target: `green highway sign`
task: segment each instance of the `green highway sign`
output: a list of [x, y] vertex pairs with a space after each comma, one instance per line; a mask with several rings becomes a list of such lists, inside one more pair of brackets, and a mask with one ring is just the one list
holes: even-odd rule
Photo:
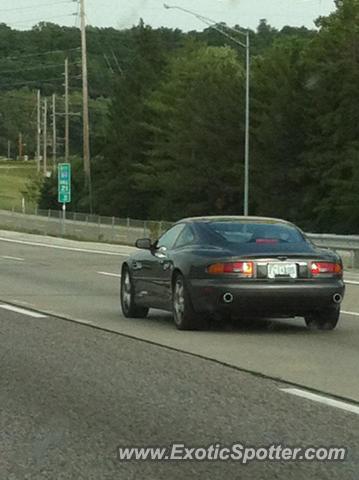
[[58, 202], [63, 204], [71, 202], [71, 164], [67, 163], [58, 164]]

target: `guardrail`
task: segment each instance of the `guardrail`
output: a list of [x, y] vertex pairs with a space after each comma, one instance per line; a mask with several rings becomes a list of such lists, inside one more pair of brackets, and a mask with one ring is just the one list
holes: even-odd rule
[[339, 252], [350, 252], [351, 258], [349, 263], [352, 268], [359, 268], [359, 236], [353, 235], [345, 235], [323, 234], [307, 234], [308, 237], [317, 245], [324, 248], [329, 248]]
[[66, 213], [66, 220], [63, 219], [61, 210], [44, 210], [36, 209], [32, 211], [24, 213], [0, 210], [0, 228], [52, 236], [65, 237], [79, 240], [133, 245], [137, 238], [146, 237], [157, 238], [172, 224], [167, 222], [134, 220], [135, 219], [102, 216], [71, 212]]
[[[82, 240], [133, 245], [137, 238], [146, 237], [156, 238], [171, 226], [171, 222], [157, 221], [146, 221], [127, 218], [109, 217], [72, 212], [68, 212], [64, 222], [61, 210], [45, 210], [35, 209], [27, 213], [21, 212], [0, 210], [0, 228], [4, 228], [38, 234], [67, 237]], [[330, 248], [339, 252], [349, 252], [349, 258], [345, 258], [346, 267], [359, 268], [359, 236], [350, 235], [316, 234], [306, 234], [314, 243], [323, 248]]]

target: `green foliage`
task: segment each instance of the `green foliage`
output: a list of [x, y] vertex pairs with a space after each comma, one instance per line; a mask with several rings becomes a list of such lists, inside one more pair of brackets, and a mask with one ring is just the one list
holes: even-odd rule
[[[36, 165], [32, 162], [24, 162], [12, 161], [8, 162], [2, 161], [0, 163], [0, 209], [10, 210], [13, 208], [21, 209], [22, 202], [22, 198], [30, 180], [36, 176]], [[31, 207], [36, 205], [36, 200], [33, 204], [33, 199], [28, 198]]]
[[25, 200], [27, 204], [37, 206], [40, 199], [42, 187], [44, 180], [42, 175], [36, 171], [34, 171], [31, 176], [29, 176], [21, 193]]
[[8, 139], [11, 143], [11, 157], [15, 159], [18, 154], [18, 136], [21, 131], [24, 141], [24, 154], [28, 154], [32, 157], [34, 155], [35, 147], [36, 117], [33, 112], [36, 111], [36, 98], [35, 94], [27, 89], [23, 89], [15, 91], [9, 91], [2, 93], [0, 90], [0, 152], [5, 156], [8, 150]]
[[340, 231], [345, 233], [358, 232], [359, 218], [358, 184], [359, 168], [359, 105], [356, 100], [359, 96], [359, 0], [345, 0], [337, 3], [338, 10], [327, 18], [323, 18], [318, 21], [320, 32], [312, 41], [305, 52], [307, 101], [307, 140], [303, 155], [307, 171], [306, 194], [303, 209], [307, 223], [318, 230]]
[[243, 85], [244, 81], [243, 69], [233, 50], [227, 47], [212, 47], [190, 44], [181, 54], [174, 58], [170, 64], [165, 79], [159, 87], [149, 98], [147, 103], [150, 113], [147, 129], [151, 134], [147, 163], [138, 166], [134, 181], [139, 191], [144, 187], [154, 192], [151, 214], [170, 219], [185, 215], [194, 215], [208, 213], [237, 213], [242, 207], [241, 203], [243, 176], [243, 123], [239, 120], [244, 117], [243, 99], [244, 95]]
[[[127, 30], [88, 28], [89, 49], [91, 140], [94, 207], [97, 213], [125, 217], [152, 218], [172, 220], [182, 216], [202, 214], [241, 213], [243, 208], [244, 122], [244, 51], [213, 29], [184, 34], [178, 30], [152, 29], [141, 22], [137, 27]], [[250, 213], [278, 216], [295, 221], [308, 230], [359, 233], [359, 215], [359, 87], [359, 0], [336, 0], [336, 12], [317, 20], [317, 31], [287, 26], [279, 32], [262, 19], [256, 31], [251, 32], [251, 140]], [[41, 23], [29, 32], [18, 32], [0, 24], [0, 68], [6, 72], [0, 82], [0, 155], [5, 156], [9, 138], [15, 146], [19, 130], [24, 134], [27, 152], [33, 154], [35, 147], [35, 83], [25, 89], [15, 86], [15, 80], [30, 81], [34, 79], [30, 65], [50, 66], [41, 74], [43, 91], [62, 93], [62, 82], [52, 81], [54, 73], [60, 78], [62, 70], [51, 70], [50, 63], [63, 62], [66, 55], [70, 57], [72, 78], [71, 109], [81, 112], [81, 101], [78, 60], [79, 30]], [[89, 204], [84, 186], [81, 159], [74, 159], [74, 199], [70, 209], [85, 211]], [[53, 178], [43, 182], [40, 204], [44, 209], [57, 205], [57, 180]], [[76, 156], [81, 155], [82, 133], [81, 116], [71, 117], [71, 152]], [[63, 120], [59, 118], [59, 130], [63, 131]], [[45, 54], [27, 59], [26, 55]], [[44, 54], [57, 49], [64, 51]]]
[[[337, 12], [318, 21], [318, 32], [302, 28], [285, 27], [279, 32], [262, 20], [256, 33], [252, 32], [251, 117], [251, 154], [250, 211], [254, 214], [278, 216], [290, 219], [311, 230], [350, 232], [358, 231], [358, 145], [359, 107], [353, 99], [358, 97], [358, 0], [346, 0], [339, 3]], [[105, 208], [106, 213], [132, 216], [173, 219], [183, 216], [207, 213], [240, 213], [242, 209], [244, 114], [243, 52], [226, 46], [230, 42], [214, 30], [208, 29], [201, 34], [192, 31], [181, 49], [171, 52], [167, 68], [156, 70], [153, 62], [149, 71], [139, 64], [137, 74], [123, 79], [114, 97], [109, 128], [119, 136], [111, 145], [112, 151], [104, 151], [104, 164], [110, 166], [102, 172], [101, 199], [110, 198]]]
[[115, 94], [109, 110], [109, 126], [102, 156], [95, 159], [94, 166], [94, 191], [96, 210], [105, 215], [110, 215], [140, 217], [146, 217], [150, 200], [150, 192], [143, 192], [140, 197], [136, 188], [132, 181], [132, 176], [135, 170], [136, 165], [145, 161], [149, 135], [144, 126], [144, 118], [146, 114], [145, 100], [156, 84], [166, 63], [166, 49], [160, 32], [140, 24], [134, 35], [135, 43], [132, 62], [127, 71], [119, 77], [115, 86]]
[[301, 157], [306, 139], [306, 127], [307, 123], [306, 98], [303, 86], [305, 73], [302, 58], [302, 53], [308, 41], [294, 36], [277, 41], [267, 54], [256, 59], [253, 66], [252, 113], [252, 145], [251, 206], [258, 214], [289, 218], [296, 221], [301, 220], [301, 211], [298, 207], [298, 197], [304, 193], [306, 187], [302, 177], [303, 167]]

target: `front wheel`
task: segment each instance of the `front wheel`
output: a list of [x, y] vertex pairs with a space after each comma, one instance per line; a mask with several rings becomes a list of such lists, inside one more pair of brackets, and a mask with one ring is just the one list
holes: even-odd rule
[[305, 321], [307, 326], [310, 330], [324, 330], [328, 331], [336, 328], [340, 315], [340, 307], [338, 304], [337, 306], [322, 310], [323, 311], [314, 312], [310, 314], [305, 317]]
[[186, 285], [185, 280], [182, 274], [177, 274], [174, 280], [173, 287], [173, 293], [172, 297], [173, 301], [173, 311], [174, 321], [177, 329], [182, 330], [194, 330], [199, 328], [199, 322], [200, 320], [194, 311], [191, 302], [188, 290]]
[[125, 267], [122, 272], [121, 279], [121, 305], [123, 313], [126, 318], [144, 318], [147, 316], [149, 309], [146, 307], [138, 306], [135, 301], [135, 293], [129, 269], [128, 267]]

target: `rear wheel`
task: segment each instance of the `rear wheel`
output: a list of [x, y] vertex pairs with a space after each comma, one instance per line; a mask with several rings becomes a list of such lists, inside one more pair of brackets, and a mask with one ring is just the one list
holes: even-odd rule
[[322, 310], [318, 312], [314, 312], [310, 314], [305, 317], [305, 321], [307, 326], [310, 330], [324, 330], [328, 331], [336, 328], [340, 315], [340, 307], [338, 304], [337, 306]]
[[138, 306], [135, 301], [135, 293], [129, 269], [128, 267], [125, 267], [122, 272], [121, 279], [121, 305], [124, 316], [128, 318], [143, 318], [147, 316], [149, 309], [146, 307]]
[[180, 330], [193, 330], [198, 329], [201, 325], [201, 320], [198, 316], [194, 311], [191, 302], [187, 287], [184, 278], [182, 274], [178, 273], [174, 279], [173, 288], [173, 293], [172, 297], [173, 301], [173, 310], [174, 320], [176, 327]]

